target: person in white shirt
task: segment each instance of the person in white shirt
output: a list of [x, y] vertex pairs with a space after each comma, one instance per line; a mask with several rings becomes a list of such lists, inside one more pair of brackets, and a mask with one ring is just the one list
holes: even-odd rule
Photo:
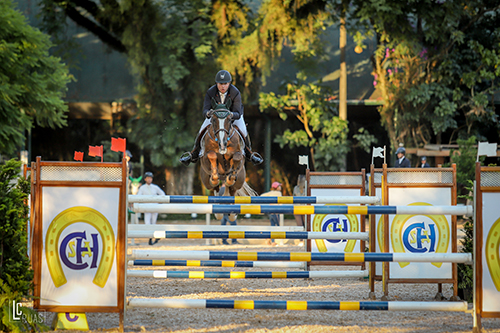
[[[141, 185], [138, 191], [137, 195], [165, 195], [165, 192], [158, 186], [152, 183], [153, 179], [153, 172], [146, 172], [144, 175], [145, 184]], [[158, 213], [144, 213], [144, 224], [156, 224]], [[154, 244], [152, 239], [149, 239], [149, 246], [157, 243], [160, 239], [155, 239]]]

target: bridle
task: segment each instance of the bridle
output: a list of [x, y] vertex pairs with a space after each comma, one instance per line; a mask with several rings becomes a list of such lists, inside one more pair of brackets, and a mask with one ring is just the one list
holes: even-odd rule
[[[214, 137], [209, 130], [208, 133], [210, 138], [216, 142], [218, 142], [219, 141], [217, 135], [221, 132], [225, 132], [227, 136], [226, 138], [226, 142], [230, 141], [234, 135], [236, 131], [232, 125], [231, 124], [229, 130], [222, 126], [218, 126], [220, 128], [215, 131], [214, 132]], [[219, 120], [226, 119], [229, 114], [229, 111], [215, 111], [214, 115], [215, 114]], [[210, 125], [211, 127], [212, 125], [212, 121]]]

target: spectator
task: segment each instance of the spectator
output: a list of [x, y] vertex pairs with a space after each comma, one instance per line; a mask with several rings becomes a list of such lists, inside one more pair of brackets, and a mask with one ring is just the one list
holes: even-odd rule
[[430, 167], [425, 156], [422, 156], [421, 159], [421, 163], [420, 167], [423, 168], [428, 168]]
[[[265, 196], [278, 197], [282, 196], [282, 184], [278, 182], [273, 182], [271, 187], [271, 191], [262, 194], [261, 196]], [[275, 213], [267, 215], [269, 216], [271, 226], [279, 226], [280, 214], [273, 214]], [[268, 242], [269, 245], [275, 245], [275, 243], [273, 239], [269, 239]]]
[[396, 152], [397, 158], [394, 168], [402, 168], [411, 167], [411, 165], [410, 160], [409, 160], [405, 157], [405, 153], [406, 151], [404, 147], [399, 147]]
[[[297, 185], [294, 187], [293, 192], [293, 196], [306, 196], [306, 192], [305, 185], [306, 178], [305, 175], [300, 175], [298, 176]], [[297, 225], [298, 226], [304, 226], [305, 224], [305, 215], [294, 215]]]
[[133, 176], [133, 168], [130, 161], [132, 157], [132, 155], [130, 151], [128, 150], [126, 150], [125, 157], [127, 165], [127, 168], [128, 176], [131, 177]]
[[[146, 172], [144, 175], [144, 179], [146, 183], [141, 186], [138, 191], [137, 195], [165, 195], [164, 191], [158, 186], [152, 183], [153, 179], [153, 172]], [[158, 213], [144, 213], [144, 224], [156, 224]], [[153, 243], [153, 239], [149, 239], [149, 246], [157, 243], [160, 239], [155, 239]]]
[[[221, 225], [227, 225], [225, 224], [229, 223], [229, 225], [237, 225], [237, 220], [233, 221], [230, 221], [228, 217], [228, 214], [224, 214], [222, 219], [221, 221]], [[239, 242], [235, 239], [231, 239], [231, 244], [239, 244]], [[229, 245], [227, 239], [222, 239], [222, 244], [227, 245]]]

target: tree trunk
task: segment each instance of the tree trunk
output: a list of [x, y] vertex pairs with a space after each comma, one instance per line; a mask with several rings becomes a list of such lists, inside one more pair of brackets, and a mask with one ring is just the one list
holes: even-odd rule
[[188, 167], [183, 166], [175, 168], [165, 168], [166, 182], [166, 194], [171, 195], [193, 195], [193, 180], [196, 167], [195, 165], [191, 165]]

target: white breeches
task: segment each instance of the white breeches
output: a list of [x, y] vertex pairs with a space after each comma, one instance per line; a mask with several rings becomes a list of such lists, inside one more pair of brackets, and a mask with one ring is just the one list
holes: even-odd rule
[[[234, 121], [234, 125], [238, 127], [244, 136], [246, 137], [248, 136], [247, 131], [247, 129], [244, 121], [244, 117], [242, 115], [240, 118]], [[206, 127], [210, 124], [210, 119], [206, 118], [202, 124], [199, 131], [200, 132]]]
[[144, 223], [147, 224], [156, 224], [157, 219], [158, 215], [158, 213], [144, 213]]

